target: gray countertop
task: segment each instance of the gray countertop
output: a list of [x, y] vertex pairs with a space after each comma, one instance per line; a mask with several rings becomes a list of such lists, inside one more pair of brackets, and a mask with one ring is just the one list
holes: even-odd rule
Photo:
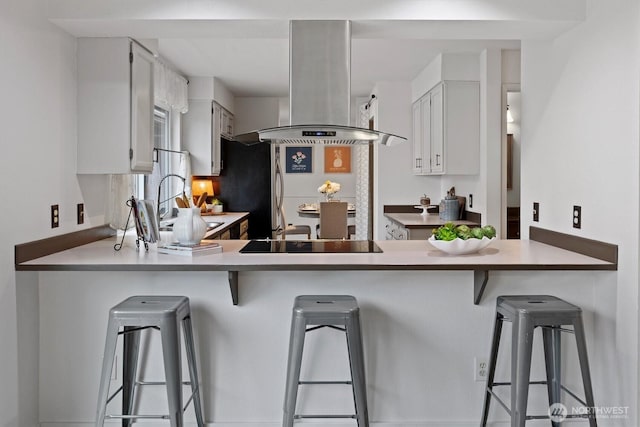
[[137, 250], [134, 236], [128, 236], [121, 251], [117, 252], [112, 249], [117, 237], [108, 238], [20, 263], [15, 266], [17, 271], [227, 271], [233, 304], [237, 305], [239, 300], [239, 271], [267, 271], [376, 270], [460, 270], [473, 271], [474, 303], [478, 304], [482, 297], [491, 270], [617, 270], [617, 262], [610, 262], [547, 244], [529, 240], [496, 240], [488, 247], [473, 254], [455, 256], [444, 253], [434, 247], [425, 240], [401, 241], [376, 241], [383, 253], [321, 253], [243, 254], [238, 251], [248, 242], [244, 240], [225, 240], [219, 242], [223, 247], [222, 253], [190, 257], [175, 255], [160, 254], [152, 245], [149, 251]]
[[408, 228], [433, 228], [441, 226], [448, 222], [452, 222], [457, 225], [465, 224], [472, 226], [477, 226], [481, 225], [471, 221], [461, 220], [449, 221], [441, 220], [438, 213], [423, 215], [419, 213], [384, 213], [385, 217], [392, 221], [397, 223], [402, 226]]
[[238, 251], [249, 241], [241, 240], [219, 241], [224, 249], [223, 253], [192, 257], [160, 254], [151, 246], [148, 252], [136, 250], [134, 236], [127, 236], [123, 249], [117, 253], [113, 248], [116, 237], [105, 239], [18, 264], [15, 270], [66, 270], [125, 271], [129, 270], [152, 271], [182, 270], [207, 271], [234, 270], [238, 271], [283, 270], [320, 270], [324, 269], [343, 270], [407, 270], [473, 270], [477, 269], [522, 270], [563, 270], [567, 269], [588, 270], [608, 270], [617, 268], [615, 264], [567, 250], [530, 240], [496, 240], [489, 247], [474, 254], [456, 256], [443, 253], [424, 240], [417, 241], [375, 241], [384, 252], [348, 254], [341, 253], [303, 254], [242, 254]]

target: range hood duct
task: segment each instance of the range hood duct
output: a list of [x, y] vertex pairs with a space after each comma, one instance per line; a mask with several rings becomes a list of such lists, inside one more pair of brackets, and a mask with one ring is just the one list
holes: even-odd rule
[[351, 21], [314, 20], [291, 20], [290, 25], [289, 92], [290, 125], [259, 130], [255, 133], [236, 136], [236, 140], [242, 142], [253, 142], [262, 141], [279, 144], [339, 144], [344, 145], [378, 143], [384, 145], [393, 145], [407, 139], [400, 136], [363, 128], [349, 126], [350, 119], [351, 77]]

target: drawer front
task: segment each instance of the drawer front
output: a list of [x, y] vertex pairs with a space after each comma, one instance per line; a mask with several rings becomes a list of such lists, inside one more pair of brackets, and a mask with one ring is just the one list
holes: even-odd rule
[[220, 235], [220, 239], [223, 240], [229, 240], [231, 238], [231, 234], [229, 230], [227, 230]]
[[245, 235], [248, 231], [249, 223], [247, 218], [240, 223], [240, 236], [241, 236]]

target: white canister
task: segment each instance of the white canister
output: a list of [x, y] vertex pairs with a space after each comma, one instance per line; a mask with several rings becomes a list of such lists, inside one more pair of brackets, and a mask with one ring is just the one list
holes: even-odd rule
[[182, 245], [195, 245], [199, 244], [206, 234], [207, 224], [201, 217], [200, 212], [200, 208], [195, 207], [193, 208], [178, 208], [178, 218], [173, 225], [173, 239]]

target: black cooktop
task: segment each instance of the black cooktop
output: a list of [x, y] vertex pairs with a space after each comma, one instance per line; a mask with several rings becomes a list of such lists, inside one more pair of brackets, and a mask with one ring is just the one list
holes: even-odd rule
[[382, 251], [373, 241], [365, 240], [285, 240], [252, 240], [240, 250], [240, 253], [381, 253]]

